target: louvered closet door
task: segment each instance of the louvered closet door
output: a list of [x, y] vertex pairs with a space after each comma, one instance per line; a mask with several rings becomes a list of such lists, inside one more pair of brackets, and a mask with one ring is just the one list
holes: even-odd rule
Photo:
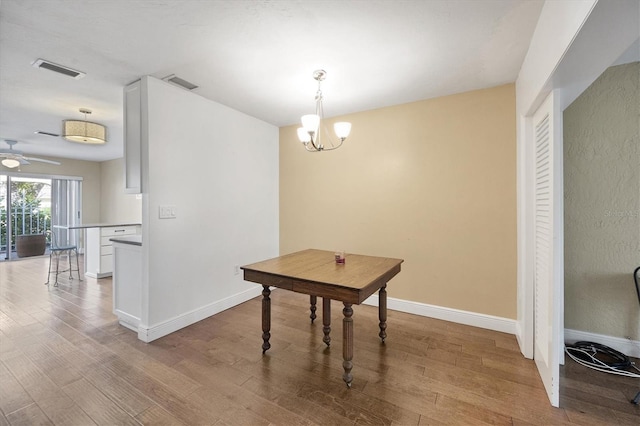
[[557, 277], [557, 272], [562, 270], [562, 247], [562, 232], [556, 235], [559, 219], [561, 226], [562, 200], [562, 133], [555, 125], [562, 120], [557, 118], [559, 113], [553, 108], [557, 103], [552, 92], [534, 115], [533, 120], [535, 151], [534, 183], [535, 205], [535, 239], [534, 296], [535, 300], [534, 317], [534, 358], [552, 406], [559, 406], [559, 354], [562, 349], [563, 322], [559, 316], [563, 312], [562, 277]]

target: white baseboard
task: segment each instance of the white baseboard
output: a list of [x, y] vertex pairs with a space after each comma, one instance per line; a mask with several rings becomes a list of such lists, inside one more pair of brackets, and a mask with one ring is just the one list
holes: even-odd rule
[[[388, 309], [452, 322], [497, 331], [512, 334], [516, 334], [516, 320], [449, 308], [388, 297], [387, 302]], [[378, 306], [378, 295], [374, 294], [363, 302], [364, 304]]]
[[134, 316], [117, 309], [115, 309], [114, 312], [118, 318], [121, 325], [133, 331], [137, 332], [139, 327], [140, 319]]
[[255, 286], [245, 291], [241, 292], [178, 316], [158, 324], [147, 327], [142, 324], [138, 326], [138, 338], [145, 342], [150, 342], [164, 336], [202, 320], [260, 295], [262, 291], [262, 286]]
[[515, 335], [521, 352], [525, 358], [529, 359], [533, 359], [534, 353], [533, 342], [528, 343], [525, 339], [523, 330], [520, 322], [516, 321], [515, 324]]
[[[387, 301], [388, 309], [452, 322], [516, 335], [517, 324], [515, 320], [483, 314], [449, 308], [389, 297]], [[178, 316], [159, 324], [148, 327], [138, 325], [138, 338], [146, 342], [150, 342], [164, 336], [251, 299], [261, 295], [262, 287], [258, 286], [228, 297], [187, 313]], [[640, 341], [633, 340], [570, 329], [565, 329], [565, 342], [588, 341], [603, 344], [634, 358], [640, 358]], [[363, 303], [367, 305], [378, 306], [378, 294], [368, 297]]]
[[610, 336], [570, 329], [565, 329], [565, 343], [571, 344], [580, 341], [587, 341], [601, 344], [607, 346], [634, 358], [640, 358], [640, 341]]
[[99, 279], [112, 276], [112, 274], [111, 272], [105, 273], [100, 273], [100, 274], [92, 272], [84, 272], [84, 275], [91, 278], [98, 279]]

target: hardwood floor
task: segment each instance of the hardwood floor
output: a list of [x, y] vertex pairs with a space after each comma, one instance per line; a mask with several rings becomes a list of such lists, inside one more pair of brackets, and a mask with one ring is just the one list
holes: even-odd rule
[[392, 424], [405, 425], [470, 424], [542, 425], [557, 424], [593, 424], [640, 425], [640, 409], [627, 401], [636, 394], [640, 380], [595, 373], [570, 361], [562, 370], [562, 408], [550, 407], [533, 362], [522, 358], [514, 336], [389, 310], [386, 346], [379, 343], [377, 309], [363, 305], [354, 307], [355, 330], [353, 388], [349, 391], [342, 380], [341, 310], [334, 306], [332, 347], [325, 350], [321, 320], [310, 325], [307, 296], [276, 290], [272, 293], [272, 347], [264, 357], [261, 352], [260, 301], [259, 297], [146, 345], [133, 332], [119, 325], [112, 313], [111, 280], [86, 278], [82, 283], [62, 276], [58, 288], [44, 286], [48, 258], [36, 258], [0, 264], [0, 426], [45, 424], [68, 425], [116, 425], [139, 424], [180, 425], [303, 425]]

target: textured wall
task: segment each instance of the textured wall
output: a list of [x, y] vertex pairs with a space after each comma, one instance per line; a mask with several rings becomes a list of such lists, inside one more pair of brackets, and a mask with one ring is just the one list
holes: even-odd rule
[[321, 153], [307, 153], [296, 136], [296, 126], [280, 128], [280, 250], [283, 254], [310, 247], [400, 258], [405, 260], [400, 274], [391, 281], [388, 291], [391, 297], [512, 319], [516, 319], [516, 219], [515, 86], [507, 85], [358, 113], [329, 120], [353, 122], [352, 133], [340, 150]]
[[564, 113], [565, 252], [565, 324], [566, 328], [618, 337], [640, 340], [640, 310], [633, 283], [632, 272], [640, 263], [640, 80], [640, 64], [637, 62], [608, 68]]

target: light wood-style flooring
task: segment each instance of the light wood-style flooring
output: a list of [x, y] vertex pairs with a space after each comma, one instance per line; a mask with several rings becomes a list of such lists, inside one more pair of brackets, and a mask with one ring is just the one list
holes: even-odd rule
[[0, 425], [124, 425], [133, 424], [184, 425], [330, 425], [375, 424], [385, 425], [492, 424], [517, 425], [593, 424], [640, 425], [640, 409], [627, 401], [637, 393], [638, 379], [612, 377], [569, 363], [562, 371], [562, 408], [551, 408], [533, 362], [522, 357], [514, 336], [393, 311], [389, 311], [386, 345], [379, 344], [376, 307], [354, 305], [355, 330], [353, 388], [348, 390], [342, 380], [341, 307], [333, 302], [333, 342], [330, 350], [324, 346], [321, 319], [310, 325], [307, 296], [275, 289], [272, 294], [272, 348], [263, 357], [261, 350], [260, 301], [259, 297], [146, 345], [133, 332], [119, 325], [112, 313], [112, 280], [85, 278], [83, 282], [62, 277], [58, 288], [44, 286], [48, 257], [0, 263]]

